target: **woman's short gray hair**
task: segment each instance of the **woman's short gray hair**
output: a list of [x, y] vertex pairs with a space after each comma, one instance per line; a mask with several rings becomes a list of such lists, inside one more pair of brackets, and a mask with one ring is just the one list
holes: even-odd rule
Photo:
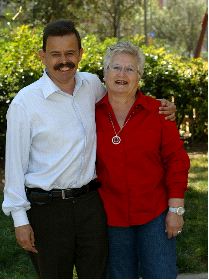
[[142, 77], [144, 70], [144, 65], [145, 59], [144, 55], [140, 49], [138, 47], [127, 41], [122, 41], [124, 42], [119, 42], [112, 46], [108, 47], [108, 48], [104, 57], [104, 73], [106, 72], [110, 64], [111, 60], [114, 56], [114, 55], [122, 53], [129, 54], [135, 57], [137, 61], [138, 67], [138, 69], [140, 77]]

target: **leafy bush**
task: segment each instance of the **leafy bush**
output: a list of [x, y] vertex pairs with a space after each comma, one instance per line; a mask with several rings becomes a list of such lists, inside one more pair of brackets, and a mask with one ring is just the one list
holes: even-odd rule
[[5, 29], [0, 31], [0, 38], [5, 38], [0, 40], [1, 47], [0, 52], [1, 59], [0, 64], [0, 132], [0, 157], [4, 156], [5, 137], [6, 121], [5, 117], [7, 109], [11, 101], [17, 92], [23, 87], [31, 83], [35, 80], [38, 79], [42, 71], [42, 67], [41, 63], [37, 58], [38, 49], [40, 48], [41, 38], [40, 29], [32, 29], [28, 26], [23, 25], [13, 30], [9, 29]]
[[[124, 41], [128, 39], [142, 48], [146, 56], [145, 72], [141, 83], [141, 87], [144, 92], [158, 98], [165, 98], [171, 100], [173, 97], [177, 106], [177, 122], [179, 127], [184, 122], [185, 116], [188, 116], [189, 121], [192, 128], [192, 136], [189, 140], [199, 142], [207, 139], [207, 75], [207, 63], [200, 59], [191, 59], [184, 61], [184, 59], [166, 51], [160, 48], [149, 47], [142, 45], [143, 40], [142, 36], [137, 35], [128, 38], [124, 38]], [[13, 29], [6, 29], [0, 30], [0, 42], [1, 46], [0, 53], [1, 57], [0, 66], [0, 143], [0, 157], [3, 157], [4, 153], [6, 122], [5, 117], [8, 106], [15, 95], [20, 89], [38, 79], [43, 71], [43, 67], [37, 56], [41, 45], [42, 33], [42, 27], [31, 28], [30, 26], [23, 25]], [[95, 35], [91, 34], [83, 38], [83, 44], [84, 52], [82, 60], [79, 67], [80, 71], [84, 71], [96, 73], [102, 81], [103, 73], [102, 61], [106, 48], [116, 42], [117, 38], [107, 38], [101, 42]]]
[[191, 136], [188, 142], [196, 142], [207, 141], [207, 93], [208, 81], [207, 76], [208, 64], [201, 59], [190, 59], [185, 61], [182, 57], [177, 56], [173, 54], [167, 53], [162, 49], [155, 49], [152, 47], [142, 47], [146, 56], [146, 62], [142, 88], [143, 91], [151, 94], [158, 98], [165, 98], [169, 100], [174, 100], [177, 107], [177, 121], [178, 127], [182, 126], [182, 128], [186, 133], [185, 122], [186, 118], [190, 127]]

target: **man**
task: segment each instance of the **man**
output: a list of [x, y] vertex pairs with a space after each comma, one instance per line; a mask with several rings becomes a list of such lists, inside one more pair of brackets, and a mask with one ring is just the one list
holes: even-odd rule
[[49, 24], [45, 27], [43, 37], [43, 48], [40, 52], [41, 59], [46, 68], [42, 77], [37, 81], [21, 90], [11, 104], [7, 114], [6, 171], [6, 181], [4, 193], [3, 212], [8, 215], [11, 213], [14, 223], [17, 242], [22, 248], [31, 253], [32, 259], [36, 255], [38, 268], [41, 278], [72, 278], [74, 264], [79, 278], [102, 278], [104, 274], [107, 252], [106, 221], [103, 206], [97, 192], [98, 185], [95, 172], [96, 139], [95, 130], [95, 103], [101, 99], [105, 90], [99, 80], [95, 75], [88, 73], [76, 72], [83, 53], [80, 36], [73, 23], [67, 20], [60, 20]]

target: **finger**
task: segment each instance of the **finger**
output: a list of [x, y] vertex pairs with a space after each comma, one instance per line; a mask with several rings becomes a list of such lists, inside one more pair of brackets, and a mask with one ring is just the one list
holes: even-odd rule
[[173, 236], [172, 232], [168, 231], [167, 234], [168, 239], [171, 239]]
[[172, 114], [165, 117], [166, 120], [169, 120], [174, 121], [176, 118], [175, 113], [172, 113]]
[[181, 234], [183, 229], [181, 228], [179, 228], [177, 232], [177, 235], [180, 235]]
[[35, 239], [33, 230], [32, 230], [30, 235], [31, 241], [32, 246], [35, 247]]
[[29, 251], [34, 253], [38, 253], [37, 249], [33, 246], [24, 246], [26, 247], [22, 247], [25, 251]]
[[166, 223], [166, 226], [165, 233], [167, 233], [168, 240], [169, 239], [173, 238], [172, 237], [172, 232], [167, 225]]
[[163, 112], [161, 113], [166, 112], [171, 112], [167, 109], [169, 108], [165, 105], [164, 107], [159, 107], [159, 112]]
[[167, 100], [165, 99], [160, 99], [161, 105], [162, 106], [167, 106]]
[[23, 238], [18, 240], [17, 239], [17, 244], [18, 242], [19, 246], [23, 248], [23, 249], [28, 248], [31, 246], [32, 246], [32, 245], [29, 239]]
[[34, 253], [38, 253], [38, 252], [35, 246], [31, 246], [30, 249], [29, 247], [27, 251], [30, 251]]
[[31, 229], [30, 237], [31, 239], [31, 244], [30, 251], [31, 251], [35, 253], [39, 253], [38, 252], [35, 246], [35, 238], [33, 230]]
[[182, 229], [178, 229], [180, 230], [174, 232], [173, 235], [173, 236], [177, 237], [178, 236], [182, 233]]
[[23, 242], [18, 242], [18, 243], [20, 246], [22, 248], [26, 251], [30, 251], [35, 253], [39, 253], [38, 252], [35, 246], [36, 245], [33, 245], [30, 241], [27, 241]]
[[166, 104], [162, 106], [159, 107], [159, 112], [166, 112], [171, 113], [171, 112], [175, 113], [177, 110], [176, 111], [176, 107], [173, 103], [171, 106], [168, 102], [168, 104]]
[[27, 242], [20, 245], [25, 251], [30, 251], [35, 253], [39, 253], [38, 252], [35, 246], [33, 246], [31, 242]]
[[166, 228], [168, 239], [170, 239], [177, 236], [177, 232], [178, 230], [176, 228], [168, 226], [167, 224], [166, 227]]

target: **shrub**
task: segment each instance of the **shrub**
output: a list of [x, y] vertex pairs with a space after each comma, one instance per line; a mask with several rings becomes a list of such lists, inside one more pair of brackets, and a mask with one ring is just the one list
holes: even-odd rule
[[[141, 87], [144, 92], [158, 98], [174, 99], [177, 106], [177, 122], [179, 127], [184, 122], [185, 116], [188, 116], [192, 130], [190, 141], [199, 142], [207, 139], [207, 63], [200, 59], [190, 59], [186, 60], [161, 48], [149, 47], [142, 45], [143, 40], [142, 36], [136, 35], [122, 40], [129, 40], [143, 49], [146, 57], [145, 71], [141, 83]], [[38, 79], [43, 71], [43, 67], [40, 61], [37, 57], [38, 51], [41, 46], [42, 32], [40, 27], [32, 28], [29, 26], [24, 25], [13, 29], [6, 29], [0, 30], [0, 40], [1, 46], [0, 53], [1, 57], [0, 66], [0, 143], [0, 157], [3, 157], [4, 153], [6, 122], [5, 117], [8, 106], [15, 95], [20, 89]], [[80, 71], [84, 71], [96, 73], [102, 81], [103, 76], [103, 71], [102, 62], [105, 51], [107, 47], [117, 42], [117, 38], [107, 38], [101, 42], [95, 35], [91, 34], [83, 38], [83, 45], [84, 51], [83, 58], [79, 67]]]
[[5, 116], [8, 106], [15, 95], [21, 88], [31, 83], [39, 77], [42, 71], [42, 66], [40, 61], [36, 57], [39, 49], [41, 40], [40, 29], [32, 29], [28, 26], [23, 25], [13, 30], [5, 29], [0, 31], [1, 38], [5, 38], [0, 40], [1, 45], [0, 54], [1, 58], [0, 65], [0, 132], [0, 157], [3, 157], [4, 153], [5, 140], [6, 120]]

